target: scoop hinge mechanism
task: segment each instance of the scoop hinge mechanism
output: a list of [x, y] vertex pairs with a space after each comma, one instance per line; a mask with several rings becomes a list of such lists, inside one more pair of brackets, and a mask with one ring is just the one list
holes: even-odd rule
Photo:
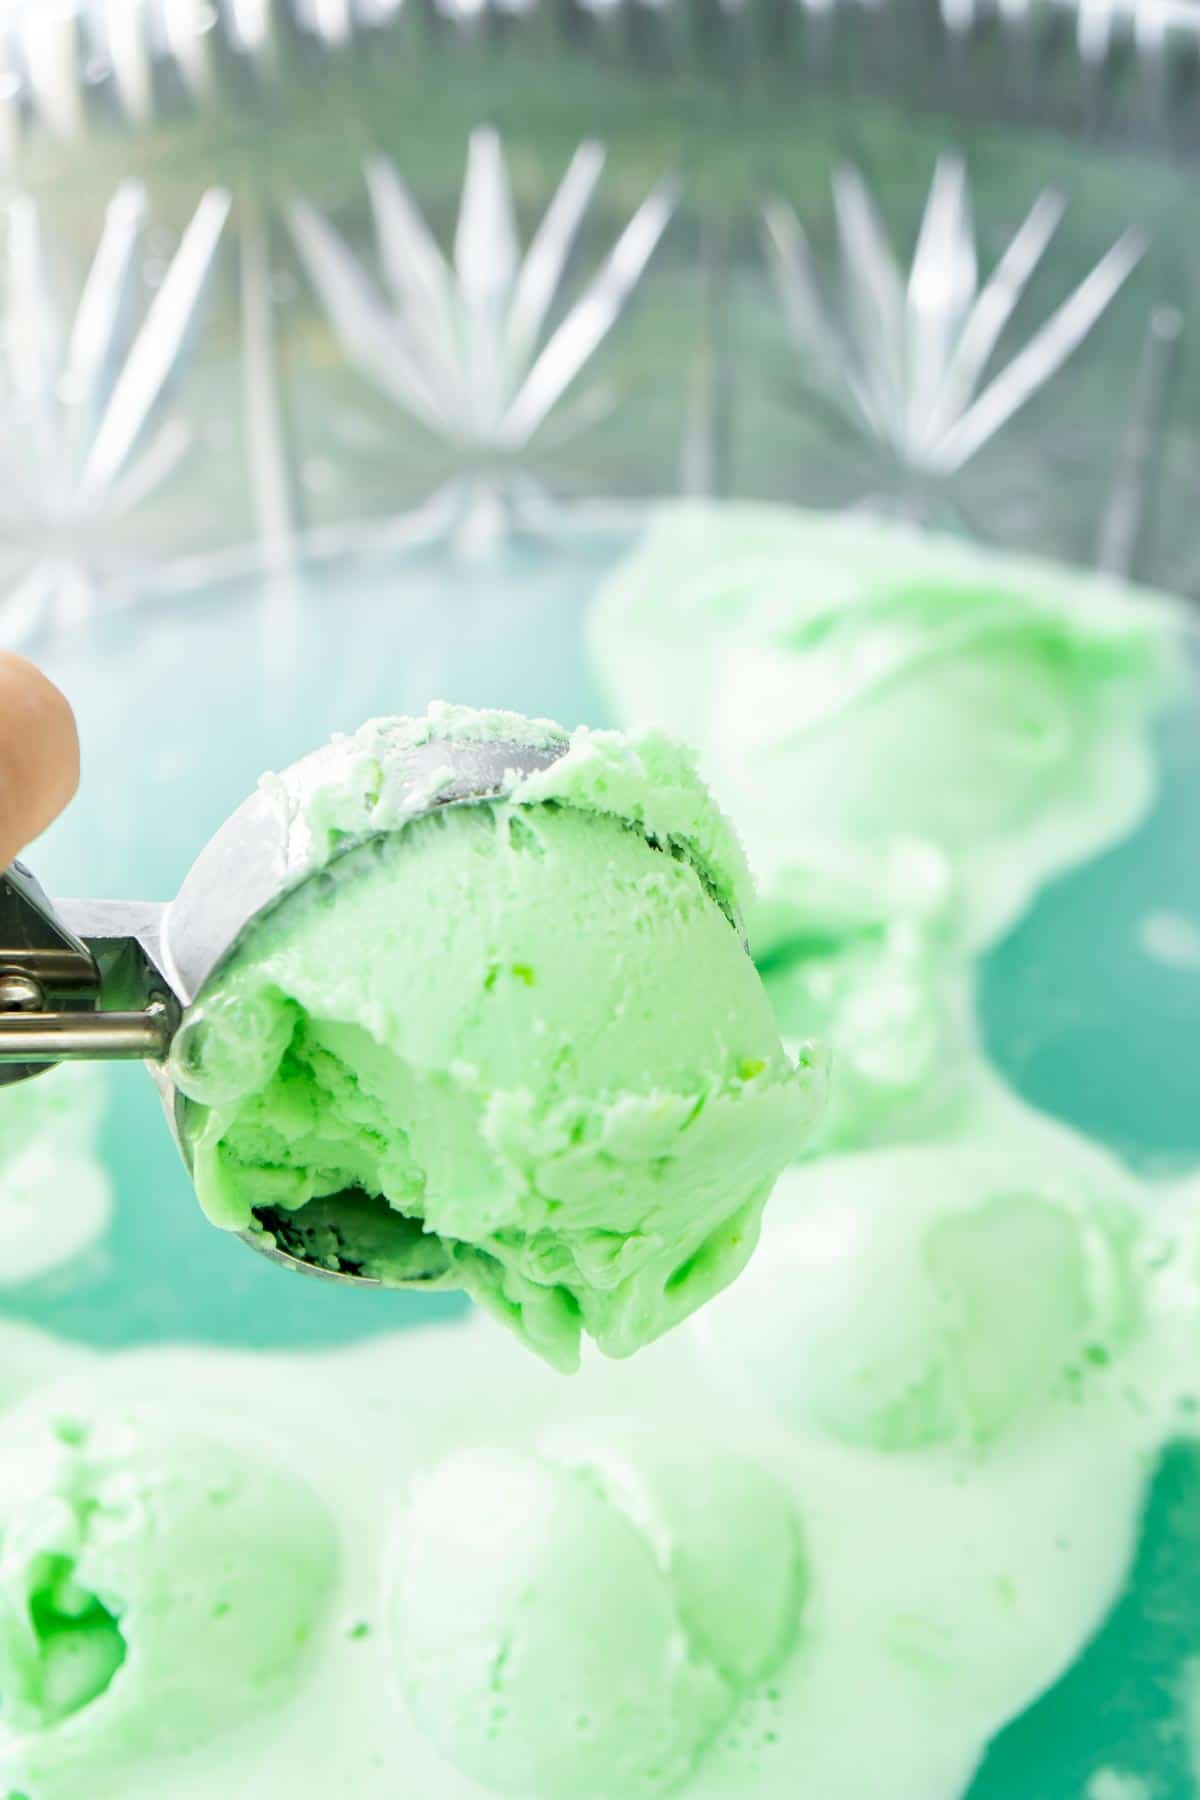
[[59, 1062], [74, 1060], [138, 1060], [161, 1064], [167, 1056], [181, 1009], [160, 966], [163, 908], [160, 904], [117, 901], [50, 901], [33, 875], [18, 862], [0, 874], [0, 1086], [26, 1079]]

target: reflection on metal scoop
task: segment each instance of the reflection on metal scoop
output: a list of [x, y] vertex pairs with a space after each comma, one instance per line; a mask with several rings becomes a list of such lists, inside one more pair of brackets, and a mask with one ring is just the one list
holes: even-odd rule
[[[186, 1010], [232, 952], [249, 926], [314, 875], [322, 876], [372, 839], [349, 838], [314, 872], [305, 833], [296, 829], [296, 808], [347, 773], [362, 754], [346, 740], [314, 752], [285, 773], [289, 809], [262, 788], [231, 816], [199, 855], [174, 902], [50, 901], [29, 871], [16, 863], [0, 876], [0, 1086], [33, 1076], [66, 1060], [145, 1060], [162, 1094], [169, 1123], [186, 1162], [189, 1152], [179, 1124], [183, 1102], [170, 1077], [166, 1060]], [[504, 793], [510, 776], [531, 774], [558, 760], [566, 745], [535, 748], [510, 741], [468, 742], [438, 739], [410, 750], [388, 778], [399, 789], [391, 831], [447, 806], [484, 803]], [[322, 1267], [284, 1249], [270, 1236], [246, 1233], [242, 1240], [284, 1266], [333, 1279], [377, 1286], [374, 1280]]]

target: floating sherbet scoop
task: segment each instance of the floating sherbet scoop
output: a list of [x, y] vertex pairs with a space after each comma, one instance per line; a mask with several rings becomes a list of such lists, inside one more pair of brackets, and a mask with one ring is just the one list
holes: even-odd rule
[[437, 706], [422, 720], [377, 720], [266, 781], [210, 841], [170, 905], [50, 901], [20, 867], [0, 877], [0, 1082], [67, 1058], [145, 1058], [209, 1219], [288, 1267], [385, 1286], [463, 1287], [551, 1361], [569, 1367], [586, 1332], [612, 1355], [628, 1354], [693, 1310], [744, 1266], [773, 1180], [804, 1144], [820, 1102], [820, 1064], [787, 1058], [741, 931], [747, 876], [737, 838], [697, 777], [689, 752], [657, 733], [572, 732], [517, 716]]

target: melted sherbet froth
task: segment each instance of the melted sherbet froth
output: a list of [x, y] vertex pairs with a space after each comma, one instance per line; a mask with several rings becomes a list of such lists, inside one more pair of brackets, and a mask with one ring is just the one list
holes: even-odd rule
[[80, 1064], [60, 1066], [32, 1079], [0, 1087], [0, 1289], [14, 1288], [73, 1262], [100, 1238], [108, 1226], [113, 1204], [112, 1184], [97, 1149], [104, 1083], [97, 1067]]
[[430, 730], [514, 733], [542, 728], [442, 708], [431, 721], [377, 723], [365, 729], [347, 778], [309, 803], [315, 855], [327, 854], [334, 821], [361, 845], [261, 921], [193, 1008], [175, 1078], [193, 1100], [186, 1126], [200, 1201], [218, 1226], [260, 1232], [307, 1259], [392, 1283], [464, 1287], [552, 1363], [573, 1367], [583, 1333], [610, 1355], [627, 1355], [684, 1318], [745, 1266], [773, 1180], [806, 1141], [822, 1097], [821, 1067], [806, 1050], [786, 1056], [761, 983], [735, 927], [748, 892], [741, 850], [680, 749], [660, 737], [576, 732], [561, 758], [493, 802], [453, 808], [389, 829], [389, 760]]
[[[745, 1379], [790, 1417], [845, 1441], [896, 1452], [944, 1443], [976, 1448], [1057, 1408], [1076, 1406], [1088, 1386], [1103, 1382], [1138, 1328], [1142, 1223], [1136, 1192], [1120, 1171], [1022, 1142], [1019, 1126], [1004, 1146], [909, 1146], [829, 1158], [784, 1177], [761, 1254], [736, 1288], [713, 1303], [696, 1325], [713, 1365], [728, 1378]], [[803, 1295], [782, 1343], [770, 1295], [780, 1282]]]
[[818, 1146], [827, 1149], [921, 1136], [945, 1124], [960, 1109], [974, 1049], [970, 960], [964, 947], [957, 889], [947, 859], [933, 846], [904, 842], [877, 854], [798, 845], [783, 880], [750, 913], [751, 946], [786, 1043], [814, 1041], [838, 1046], [830, 1072], [828, 1101], [818, 1128]]

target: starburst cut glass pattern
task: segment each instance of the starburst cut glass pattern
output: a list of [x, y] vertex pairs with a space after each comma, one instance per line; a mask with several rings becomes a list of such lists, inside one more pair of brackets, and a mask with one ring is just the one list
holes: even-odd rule
[[654, 186], [575, 298], [565, 299], [568, 269], [604, 167], [605, 149], [596, 142], [581, 143], [522, 255], [507, 161], [498, 133], [482, 127], [471, 134], [451, 256], [445, 255], [392, 161], [379, 155], [364, 165], [380, 278], [378, 282], [314, 205], [298, 198], [288, 212], [300, 256], [347, 358], [369, 382], [450, 454], [457, 472], [442, 493], [455, 492], [471, 508], [521, 509], [521, 495], [547, 498], [523, 464], [533, 446], [555, 448], [601, 416], [607, 399], [596, 383], [579, 383], [637, 287], [678, 203], [678, 182], [669, 176]]
[[1000, 344], [1065, 212], [1065, 199], [1053, 189], [1042, 192], [986, 279], [981, 281], [966, 166], [959, 155], [945, 152], [937, 162], [907, 279], [862, 174], [849, 165], [835, 172], [832, 192], [841, 281], [826, 286], [801, 223], [788, 203], [774, 199], [764, 207], [765, 242], [791, 335], [804, 356], [809, 381], [859, 437], [873, 444], [906, 478], [944, 480], [959, 473], [1056, 374], [1085, 340], [1146, 251], [1146, 239], [1133, 229], [1122, 236], [1065, 299], [1005, 362], [999, 361]]
[[0, 462], [5, 477], [0, 512], [0, 612], [6, 637], [13, 641], [51, 615], [69, 619], [86, 609], [98, 584], [117, 574], [116, 526], [160, 489], [192, 447], [193, 430], [172, 399], [177, 377], [188, 353], [231, 202], [227, 191], [214, 189], [203, 194], [148, 304], [140, 304], [148, 200], [141, 184], [131, 180], [118, 188], [107, 208], [101, 234], [72, 313], [51, 275], [41, 214], [32, 198], [17, 195], [6, 208], [0, 348]]

